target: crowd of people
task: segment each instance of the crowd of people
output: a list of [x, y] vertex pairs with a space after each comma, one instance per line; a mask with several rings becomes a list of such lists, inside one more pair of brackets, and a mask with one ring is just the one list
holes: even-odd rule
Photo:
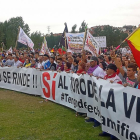
[[[13, 53], [8, 53], [5, 51], [1, 52], [0, 66], [3, 67], [7, 66], [10, 67], [18, 67], [16, 68], [22, 67], [40, 69], [41, 71], [45, 71], [48, 70], [61, 72], [64, 71], [68, 73], [75, 73], [79, 75], [82, 74], [88, 74], [91, 76], [97, 77], [97, 79], [101, 78], [110, 81], [110, 83], [115, 83], [122, 84], [124, 87], [129, 86], [133, 88], [135, 88], [140, 89], [140, 72], [138, 67], [133, 56], [129, 47], [125, 47], [125, 51], [123, 51], [123, 47], [117, 50], [112, 49], [114, 48], [108, 49], [102, 49], [100, 55], [95, 52], [95, 53], [94, 57], [90, 52], [84, 50], [80, 52], [82, 53], [80, 54], [76, 54], [69, 52], [64, 53], [66, 54], [59, 54], [56, 50], [53, 54], [47, 53], [43, 55], [39, 55], [39, 51], [37, 49], [34, 53], [27, 50], [14, 50]], [[94, 127], [96, 127], [100, 126], [100, 123], [94, 119], [86, 117], [86, 122], [94, 122]], [[99, 134], [99, 136], [111, 136], [112, 140], [118, 139], [116, 137], [112, 136], [107, 133], [103, 132], [104, 133]]]

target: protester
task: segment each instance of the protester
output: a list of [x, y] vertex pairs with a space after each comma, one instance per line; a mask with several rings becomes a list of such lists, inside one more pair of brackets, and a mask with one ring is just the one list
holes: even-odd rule
[[12, 56], [12, 54], [8, 54], [8, 60], [3, 64], [6, 66], [10, 67], [14, 65], [14, 60]]
[[51, 65], [50, 64], [49, 70], [55, 71], [56, 69], [56, 64], [54, 62], [55, 58], [54, 57], [50, 57], [50, 61]]
[[90, 60], [90, 66], [87, 72], [90, 76], [92, 76], [104, 78], [105, 74], [104, 76], [104, 72], [103, 69], [99, 67], [99, 62], [97, 57], [93, 56], [92, 56]]
[[32, 65], [31, 64], [29, 59], [26, 59], [24, 65], [23, 66], [27, 68], [28, 68]]
[[44, 58], [44, 60], [42, 64], [44, 68], [45, 71], [47, 69], [48, 70], [51, 64], [49, 60], [49, 55], [45, 54], [43, 58]]
[[64, 64], [64, 71], [68, 73], [72, 72], [71, 71], [71, 63], [67, 62]]
[[[107, 67], [106, 75], [107, 74], [104, 78], [106, 80], [110, 82], [111, 83], [115, 83], [122, 84], [122, 82], [118, 75], [116, 74], [117, 70], [117, 68], [115, 64], [109, 64]], [[98, 135], [100, 136], [106, 136], [104, 137], [109, 136], [111, 137], [111, 140], [117, 140], [117, 138], [116, 137], [105, 132], [103, 132]]]
[[19, 61], [19, 57], [15, 56], [14, 59], [14, 65], [13, 66], [19, 67], [23, 64], [21, 63], [23, 62]]
[[115, 59], [115, 63], [120, 72], [123, 76], [125, 80], [125, 82], [124, 86], [127, 86], [134, 87], [134, 85], [138, 82], [135, 76], [137, 69], [136, 65], [134, 63], [130, 63], [127, 68], [127, 72], [125, 72], [121, 66], [121, 62], [117, 59]]
[[64, 66], [62, 60], [62, 58], [58, 58], [57, 61], [57, 65], [58, 63], [56, 70], [59, 71], [64, 71]]
[[76, 59], [74, 59], [73, 63], [73, 67], [72, 70], [75, 74], [76, 73], [78, 69], [78, 65], [79, 61]]
[[85, 62], [81, 61], [78, 66], [78, 69], [76, 73], [79, 75], [82, 74], [86, 74], [85, 67], [86, 66]]
[[31, 60], [31, 63], [30, 67], [32, 68], [36, 68], [36, 61], [33, 57]]

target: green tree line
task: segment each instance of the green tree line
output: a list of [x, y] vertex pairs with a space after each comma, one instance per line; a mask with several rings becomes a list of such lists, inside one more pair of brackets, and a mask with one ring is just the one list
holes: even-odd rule
[[[2, 42], [4, 43], [5, 49], [12, 47], [10, 46], [15, 47], [16, 42], [18, 33], [18, 30], [19, 26], [23, 29], [26, 34], [31, 38], [34, 43], [34, 47], [37, 48], [41, 48], [41, 43], [42, 45], [44, 35], [39, 31], [38, 31], [31, 33], [30, 34], [30, 29], [28, 24], [24, 22], [23, 18], [21, 17], [14, 17], [10, 19], [3, 22], [0, 22], [0, 45], [2, 48]], [[107, 46], [116, 46], [120, 44], [128, 35], [125, 33], [124, 33], [117, 28], [111, 27], [113, 26], [106, 25], [102, 30], [99, 25], [96, 29], [95, 27], [94, 31], [93, 36], [106, 36], [107, 40]], [[48, 47], [53, 48], [54, 46], [59, 47], [59, 43], [61, 36], [62, 35], [57, 36], [52, 33], [49, 35], [47, 35], [45, 36], [47, 41]], [[81, 24], [81, 25], [78, 30], [76, 30], [77, 26], [76, 24], [73, 25], [71, 31], [69, 32], [74, 33], [83, 32], [85, 31], [85, 27], [87, 27], [87, 24], [84, 20]], [[17, 47], [21, 47], [23, 45], [19, 43], [18, 42]]]

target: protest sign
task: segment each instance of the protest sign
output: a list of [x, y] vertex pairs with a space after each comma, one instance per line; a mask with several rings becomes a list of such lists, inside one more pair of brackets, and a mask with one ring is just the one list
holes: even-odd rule
[[84, 33], [66, 33], [67, 42], [68, 46], [68, 50], [70, 51], [70, 50], [74, 53], [81, 53], [81, 51], [83, 48], [83, 44], [84, 34], [86, 33], [82, 32]]
[[94, 37], [97, 42], [98, 42], [99, 46], [103, 48], [106, 47], [107, 47], [106, 40], [106, 36], [101, 36], [97, 37]]
[[87, 50], [93, 54], [91, 55], [96, 55], [95, 52], [98, 54], [99, 53], [99, 49], [100, 47], [98, 43], [94, 37], [93, 37], [89, 31], [88, 29], [85, 43], [84, 49]]

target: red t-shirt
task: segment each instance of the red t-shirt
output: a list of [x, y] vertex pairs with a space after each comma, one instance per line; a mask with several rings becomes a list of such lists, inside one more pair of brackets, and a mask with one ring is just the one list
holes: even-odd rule
[[23, 63], [26, 61], [24, 60], [23, 60], [20, 58], [19, 57], [19, 61]]

